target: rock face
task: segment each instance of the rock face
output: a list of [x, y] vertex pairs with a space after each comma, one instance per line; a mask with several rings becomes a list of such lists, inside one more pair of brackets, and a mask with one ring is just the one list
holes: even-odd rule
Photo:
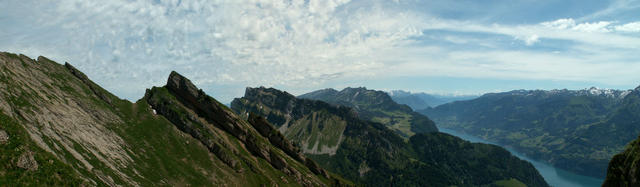
[[9, 135], [5, 132], [7, 131], [1, 130], [0, 131], [0, 144], [4, 144], [8, 142], [9, 138]]
[[25, 152], [21, 155], [20, 156], [17, 161], [16, 164], [18, 167], [31, 171], [36, 171], [38, 168], [38, 164], [33, 155], [33, 152], [29, 151]]
[[23, 55], [0, 52], [0, 162], [11, 167], [0, 167], [0, 183], [30, 186], [179, 186], [186, 184], [198, 186], [327, 186], [343, 184], [344, 180], [332, 178], [317, 167], [310, 167], [305, 157], [296, 157], [294, 147], [284, 139], [271, 138], [277, 145], [272, 144], [270, 139], [262, 135], [248, 122], [200, 90], [187, 79], [174, 72], [170, 76], [166, 87], [155, 87], [147, 91], [145, 97], [134, 103], [118, 98], [93, 82], [83, 73], [69, 63], [61, 65], [44, 57], [35, 60]]
[[603, 187], [627, 187], [640, 186], [640, 138], [628, 144], [626, 149], [622, 153], [615, 155], [609, 164], [607, 171], [607, 176], [603, 185]]

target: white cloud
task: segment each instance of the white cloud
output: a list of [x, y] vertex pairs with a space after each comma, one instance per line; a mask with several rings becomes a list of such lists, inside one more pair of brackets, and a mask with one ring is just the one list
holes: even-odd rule
[[526, 46], [531, 46], [536, 43], [540, 41], [539, 36], [536, 34], [535, 34], [528, 36], [524, 37], [520, 36], [516, 36], [516, 40], [517, 39], [524, 41]]
[[607, 32], [611, 31], [610, 26], [611, 28], [612, 22], [606, 21], [592, 22], [588, 22], [577, 24], [576, 23], [574, 19], [570, 18], [562, 18], [564, 19], [559, 19], [554, 21], [546, 22], [541, 23], [540, 25], [550, 28], [564, 30], [568, 29], [577, 31], [588, 32]]
[[576, 24], [574, 20], [570, 18], [565, 18], [556, 20], [553, 21], [540, 23], [542, 25], [546, 27], [558, 29], [569, 29], [575, 27]]
[[617, 31], [626, 32], [640, 32], [640, 22], [631, 22], [633, 23], [629, 23], [622, 25], [615, 26], [615, 30]]
[[603, 21], [598, 21], [600, 22], [588, 23], [584, 23], [576, 25], [572, 28], [572, 29], [580, 31], [591, 32], [608, 32], [611, 30], [608, 28], [611, 24], [611, 22]]

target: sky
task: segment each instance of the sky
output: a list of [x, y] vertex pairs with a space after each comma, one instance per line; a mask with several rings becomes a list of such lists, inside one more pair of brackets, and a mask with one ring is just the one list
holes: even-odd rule
[[146, 88], [164, 85], [170, 72], [174, 70], [186, 76], [206, 92], [224, 103], [243, 95], [245, 88], [259, 86], [274, 87], [296, 95], [324, 88], [365, 87], [380, 90], [395, 90], [447, 94], [475, 94], [523, 89], [580, 89], [592, 87], [623, 89], [632, 89], [640, 84], [640, 0], [482, 0], [269, 0], [108, 0], [0, 0], [0, 51], [25, 54], [33, 58], [43, 55], [60, 63], [69, 62], [89, 76], [92, 80], [118, 96], [133, 101], [140, 99]]

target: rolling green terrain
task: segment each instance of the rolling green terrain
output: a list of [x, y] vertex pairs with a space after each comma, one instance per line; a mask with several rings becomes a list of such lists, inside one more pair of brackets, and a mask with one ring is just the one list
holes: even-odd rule
[[409, 107], [405, 105], [398, 104], [392, 100], [390, 96], [381, 91], [369, 90], [365, 88], [346, 88], [341, 91], [337, 91], [332, 89], [325, 89], [316, 91], [298, 96], [299, 98], [319, 100], [336, 105], [340, 105], [353, 108], [358, 113], [359, 117], [365, 120], [384, 124], [401, 135], [407, 138], [417, 133], [432, 132], [437, 132], [435, 125], [431, 120], [424, 116], [415, 112]]
[[471, 143], [447, 134], [436, 132], [418, 133], [407, 140], [384, 124], [362, 120], [356, 110], [342, 105], [332, 105], [322, 101], [297, 98], [290, 94], [271, 88], [247, 88], [244, 97], [235, 99], [231, 104], [231, 108], [249, 120], [253, 113], [264, 116], [283, 134], [302, 147], [303, 153], [319, 163], [319, 165], [350, 180], [367, 185], [380, 186], [492, 186], [525, 184], [529, 186], [549, 186], [531, 164], [512, 155], [504, 149], [494, 145]]
[[531, 91], [519, 90], [505, 93], [487, 94], [477, 99], [446, 104], [437, 107], [419, 111], [433, 119], [442, 127], [457, 130], [511, 147], [535, 159], [543, 160], [557, 167], [580, 174], [604, 178], [607, 164], [613, 155], [621, 151], [627, 142], [632, 140], [640, 134], [638, 123], [640, 112], [640, 90], [627, 91], [603, 90], [592, 88], [583, 90], [559, 90], [545, 91], [539, 90]]
[[134, 103], [120, 99], [98, 86], [70, 64], [61, 65], [43, 57], [35, 60], [23, 55], [0, 52], [0, 184], [12, 186], [177, 186], [185, 185], [202, 186], [329, 186], [349, 183], [319, 167], [316, 163], [300, 154], [296, 147], [278, 133], [267, 134], [261, 133], [256, 129], [271, 126], [267, 124], [256, 124], [248, 122], [198, 89], [187, 79], [174, 72], [170, 76], [167, 86], [150, 89], [143, 98]]

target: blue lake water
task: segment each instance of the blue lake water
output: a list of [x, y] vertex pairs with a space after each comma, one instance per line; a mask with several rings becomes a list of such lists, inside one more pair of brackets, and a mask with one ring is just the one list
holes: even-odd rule
[[[577, 174], [561, 169], [555, 167], [549, 164], [535, 160], [523, 155], [512, 149], [504, 147], [514, 155], [524, 160], [531, 162], [544, 178], [547, 183], [554, 187], [599, 187], [603, 183], [604, 179], [595, 178], [581, 175]], [[476, 143], [484, 143], [489, 144], [500, 145], [474, 136], [459, 132], [449, 129], [439, 127], [440, 132], [450, 134], [461, 138], [468, 141]]]

